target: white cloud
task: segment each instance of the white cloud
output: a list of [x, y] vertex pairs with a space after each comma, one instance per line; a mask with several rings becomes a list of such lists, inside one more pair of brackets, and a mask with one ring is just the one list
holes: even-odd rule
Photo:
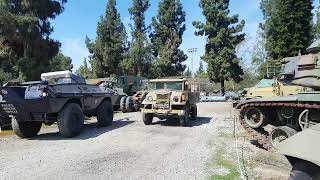
[[72, 58], [72, 62], [74, 66], [73, 70], [75, 71], [76, 70], [82, 65], [83, 61], [83, 59], [89, 56], [89, 52], [85, 44], [85, 42], [84, 38], [66, 38], [61, 40], [61, 45], [62, 43], [61, 49], [63, 54]]

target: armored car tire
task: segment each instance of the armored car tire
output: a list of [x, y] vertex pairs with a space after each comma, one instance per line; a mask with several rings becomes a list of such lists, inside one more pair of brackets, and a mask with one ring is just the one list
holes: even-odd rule
[[142, 113], [142, 115], [143, 121], [145, 125], [151, 125], [153, 120], [153, 114], [146, 113]]
[[186, 109], [185, 110], [185, 114], [180, 116], [179, 118], [179, 122], [180, 126], [184, 127], [188, 126], [190, 117], [190, 112], [188, 108]]
[[128, 96], [130, 97], [127, 97], [125, 103], [125, 107], [127, 112], [131, 112], [134, 111], [133, 102], [133, 101], [132, 97]]
[[113, 106], [111, 101], [105, 100], [99, 105], [99, 106], [97, 110], [97, 119], [99, 126], [104, 127], [112, 125], [113, 117], [114, 116], [113, 111]]
[[194, 106], [190, 108], [190, 117], [192, 120], [196, 120], [197, 118], [197, 106]]
[[70, 138], [76, 136], [80, 133], [83, 128], [84, 124], [84, 116], [83, 112], [81, 108], [78, 104], [72, 103], [68, 103], [70, 104], [66, 104], [64, 108], [59, 112], [57, 120], [58, 122], [58, 128], [60, 133], [63, 137]]
[[126, 110], [126, 102], [127, 96], [123, 96], [122, 98], [121, 96], [120, 103], [120, 110], [124, 113], [128, 112]]
[[19, 121], [15, 118], [12, 118], [12, 128], [16, 135], [21, 138], [30, 138], [36, 136], [39, 132], [41, 128], [42, 124], [41, 122], [29, 121]]
[[320, 167], [316, 166], [316, 165], [306, 161], [302, 161], [302, 160], [295, 163], [292, 170], [290, 174], [289, 180], [316, 180], [320, 179]]

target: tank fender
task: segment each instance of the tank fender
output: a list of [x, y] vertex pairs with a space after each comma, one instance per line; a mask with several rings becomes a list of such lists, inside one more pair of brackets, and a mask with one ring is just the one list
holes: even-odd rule
[[319, 166], [320, 166], [320, 157], [319, 155], [320, 143], [316, 142], [320, 139], [320, 124], [319, 124], [310, 128], [298, 133], [295, 135], [280, 143], [279, 148], [279, 152], [287, 157], [287, 158], [291, 164], [293, 164], [298, 160], [303, 160], [308, 161]]

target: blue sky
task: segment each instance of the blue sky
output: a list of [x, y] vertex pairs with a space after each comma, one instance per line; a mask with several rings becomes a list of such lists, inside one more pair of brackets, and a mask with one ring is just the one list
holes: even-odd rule
[[[65, 6], [65, 11], [53, 21], [54, 31], [52, 35], [53, 38], [58, 40], [62, 43], [61, 50], [64, 54], [72, 58], [75, 70], [83, 63], [83, 59], [89, 55], [89, 53], [84, 42], [86, 35], [91, 39], [95, 39], [96, 35], [96, 27], [101, 15], [105, 14], [105, 11], [107, 0], [68, 0], [68, 2]], [[200, 58], [204, 53], [205, 38], [194, 36], [195, 29], [192, 25], [192, 21], [197, 20], [204, 20], [201, 9], [198, 7], [199, 0], [181, 0], [182, 3], [186, 12], [186, 21], [187, 29], [184, 34], [183, 43], [180, 48], [186, 52], [190, 48], [198, 48], [198, 52], [194, 56], [194, 72], [198, 67]], [[247, 37], [252, 42], [254, 42], [256, 36], [256, 32], [259, 24], [262, 20], [262, 15], [259, 6], [260, 0], [230, 0], [230, 6], [231, 14], [239, 14], [240, 18], [246, 20], [246, 25], [244, 31], [247, 35]], [[129, 32], [130, 16], [128, 12], [128, 8], [131, 7], [131, 0], [117, 0], [117, 8], [120, 13], [122, 21], [127, 28], [128, 34]], [[148, 10], [146, 16], [146, 23], [149, 24], [152, 17], [156, 15], [158, 5], [161, 0], [150, 0], [151, 6]], [[191, 59], [189, 54], [189, 58], [185, 63], [191, 68]], [[240, 53], [240, 56], [244, 56], [244, 60], [246, 55]], [[245, 51], [245, 46], [242, 50]]]

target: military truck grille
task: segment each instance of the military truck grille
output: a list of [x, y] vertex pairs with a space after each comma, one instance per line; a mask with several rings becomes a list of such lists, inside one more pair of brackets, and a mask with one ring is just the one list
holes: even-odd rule
[[157, 100], [161, 100], [160, 101], [162, 100], [169, 101], [170, 97], [169, 99], [169, 94], [157, 94]]

